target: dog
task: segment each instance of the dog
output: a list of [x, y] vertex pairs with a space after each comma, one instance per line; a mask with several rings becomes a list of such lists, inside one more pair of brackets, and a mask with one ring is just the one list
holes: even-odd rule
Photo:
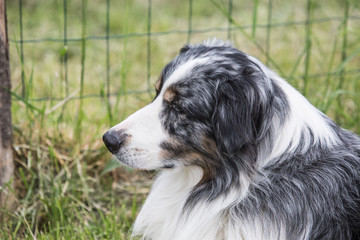
[[148, 170], [161, 169], [133, 226], [133, 236], [140, 236], [144, 239], [163, 240], [223, 240], [334, 239], [339, 240], [360, 239], [360, 138], [355, 134], [341, 128], [307, 101], [301, 94], [275, 73], [255, 58], [235, 49], [230, 42], [213, 39], [200, 44], [184, 46], [174, 60], [165, 66], [156, 84], [156, 97], [151, 103], [136, 112], [104, 134], [103, 141], [112, 154], [125, 165], [135, 168]]

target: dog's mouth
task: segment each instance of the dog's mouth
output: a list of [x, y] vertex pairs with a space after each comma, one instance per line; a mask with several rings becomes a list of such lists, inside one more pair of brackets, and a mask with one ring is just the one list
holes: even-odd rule
[[161, 167], [164, 169], [171, 169], [175, 167], [175, 164], [170, 163], [166, 163]]

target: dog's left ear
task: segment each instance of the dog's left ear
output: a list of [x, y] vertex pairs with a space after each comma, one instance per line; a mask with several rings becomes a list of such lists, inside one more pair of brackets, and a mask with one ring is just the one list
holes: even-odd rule
[[179, 53], [180, 54], [184, 53], [191, 49], [191, 45], [189, 44], [184, 45], [180, 50]]
[[271, 87], [268, 80], [266, 80], [264, 74], [258, 69], [250, 66], [242, 69], [240, 74], [233, 76], [229, 76], [224, 80], [220, 80], [217, 86], [216, 93], [216, 104], [213, 115], [212, 123], [216, 141], [220, 152], [224, 153], [230, 156], [248, 151], [255, 151], [255, 147], [259, 141], [265, 136], [270, 124], [266, 119], [270, 118], [271, 94]]

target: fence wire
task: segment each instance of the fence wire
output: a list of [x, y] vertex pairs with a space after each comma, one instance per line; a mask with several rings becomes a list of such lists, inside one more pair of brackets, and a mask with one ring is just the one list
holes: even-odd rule
[[[153, 31], [152, 24], [153, 16], [153, 5], [152, 0], [147, 0], [147, 10], [146, 17], [147, 21], [146, 32], [132, 32], [121, 34], [112, 34], [110, 29], [111, 15], [111, 0], [106, 0], [106, 14], [105, 35], [85, 35], [76, 38], [68, 36], [68, 28], [69, 24], [68, 19], [68, 0], [62, 0], [63, 14], [63, 38], [42, 37], [38, 38], [24, 38], [24, 25], [23, 20], [24, 4], [24, 0], [19, 0], [18, 16], [19, 22], [19, 39], [9, 38], [10, 42], [19, 46], [21, 67], [21, 92], [20, 96], [28, 101], [62, 101], [69, 96], [71, 91], [69, 80], [69, 55], [68, 51], [70, 43], [83, 43], [83, 47], [86, 47], [86, 41], [105, 41], [105, 52], [106, 56], [105, 69], [105, 94], [99, 94], [98, 93], [86, 94], [80, 90], [80, 95], [71, 97], [71, 100], [76, 100], [88, 98], [107, 98], [108, 106], [108, 113], [111, 114], [111, 106], [109, 98], [115, 96], [123, 95], [144, 94], [152, 92], [151, 78], [152, 56], [152, 44], [153, 38], [162, 36], [179, 34], [182, 35], [187, 35], [187, 42], [191, 42], [193, 34], [212, 33], [216, 36], [217, 33], [227, 33], [227, 40], [231, 40], [234, 33], [244, 34], [248, 30], [253, 31], [250, 35], [254, 43], [266, 56], [266, 63], [274, 66], [281, 73], [280, 67], [277, 67], [277, 63], [270, 58], [272, 31], [277, 28], [282, 28], [298, 26], [305, 26], [305, 44], [307, 45], [305, 55], [305, 67], [304, 74], [300, 76], [291, 76], [287, 79], [308, 79], [340, 75], [339, 89], [341, 88], [345, 75], [355, 75], [360, 73], [360, 68], [346, 70], [344, 66], [340, 71], [316, 73], [309, 73], [311, 50], [311, 26], [315, 24], [334, 22], [344, 25], [342, 47], [342, 61], [345, 62], [348, 57], [346, 53], [348, 41], [347, 37], [348, 29], [348, 22], [351, 20], [355, 21], [360, 20], [360, 16], [356, 10], [356, 14], [350, 14], [352, 7], [350, 1], [346, 0], [344, 8], [344, 16], [337, 16], [318, 18], [311, 17], [312, 6], [315, 2], [312, 0], [307, 0], [306, 5], [306, 19], [297, 21], [273, 22], [273, 0], [267, 0], [267, 19], [266, 24], [258, 24], [256, 16], [259, 14], [255, 8], [253, 14], [254, 18], [252, 24], [244, 25], [236, 24], [233, 15], [233, 0], [228, 0], [226, 5], [223, 0], [210, 0], [209, 3], [219, 7], [218, 10], [226, 13], [227, 23], [227, 27], [212, 27], [197, 29], [193, 28], [194, 18], [194, 4], [193, 0], [188, 0], [187, 29], [183, 30]], [[61, 62], [63, 70], [63, 79], [65, 83], [65, 96], [61, 97], [38, 96], [29, 98], [26, 98], [27, 87], [25, 77], [25, 61], [28, 61], [28, 57], [25, 57], [24, 50], [28, 44], [42, 44], [48, 42], [57, 42], [62, 43], [63, 49], [63, 53]], [[111, 92], [111, 66], [110, 62], [111, 46], [112, 40], [125, 39], [131, 39], [134, 38], [146, 38], [146, 89], [142, 90], [131, 90]], [[255, 31], [266, 29], [265, 44], [264, 48], [255, 39]], [[306, 94], [309, 82], [305, 81], [303, 92]], [[259, 0], [254, 0], [255, 7], [259, 4]], [[86, 68], [82, 62], [82, 71]], [[86, 9], [82, 8], [83, 14]]]

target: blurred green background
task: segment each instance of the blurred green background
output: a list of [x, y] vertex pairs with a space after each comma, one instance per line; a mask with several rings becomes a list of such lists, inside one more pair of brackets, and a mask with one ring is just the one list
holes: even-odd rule
[[317, 107], [344, 127], [360, 134], [360, 2], [356, 0], [298, 1], [272, 0], [239, 1], [231, 0], [166, 1], [156, 0], [105, 0], [82, 1], [56, 0], [47, 1], [27, 0], [7, 1], [8, 32], [10, 44], [11, 72], [13, 91], [13, 103], [12, 110], [16, 156], [15, 193], [18, 199], [15, 211], [2, 210], [8, 217], [7, 223], [0, 229], [0, 238], [5, 239], [128, 239], [131, 225], [148, 190], [154, 173], [136, 171], [118, 166], [103, 146], [101, 136], [107, 129], [150, 101], [155, 94], [153, 86], [164, 65], [171, 60], [185, 43], [198, 43], [213, 37], [233, 41], [237, 48], [258, 58], [276, 71], [310, 100]]

